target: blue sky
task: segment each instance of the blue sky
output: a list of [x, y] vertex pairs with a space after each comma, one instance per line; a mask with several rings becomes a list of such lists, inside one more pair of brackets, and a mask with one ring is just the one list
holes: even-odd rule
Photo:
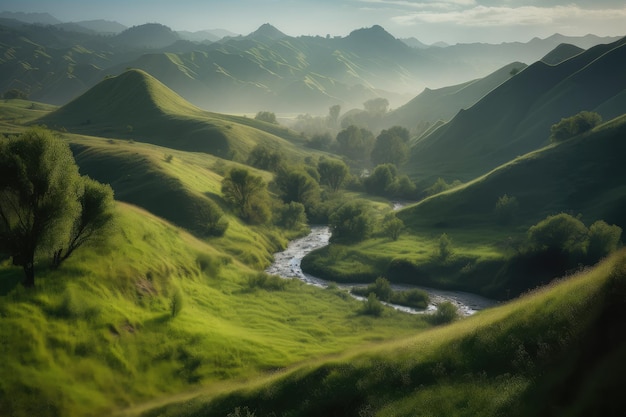
[[380, 24], [396, 37], [415, 37], [426, 43], [444, 41], [449, 43], [466, 42], [478, 42], [527, 41], [536, 36], [545, 37], [557, 32], [567, 35], [581, 35], [592, 33], [604, 36], [626, 35], [626, 1], [620, 0], [575, 1], [571, 0], [343, 0], [83, 0], [1, 0], [0, 11], [48, 12], [62, 21], [73, 21], [99, 19], [114, 20], [128, 26], [152, 22], [162, 23], [176, 30], [195, 30], [222, 28], [241, 34], [250, 33], [263, 23], [270, 23], [289, 35], [346, 35], [354, 29]]

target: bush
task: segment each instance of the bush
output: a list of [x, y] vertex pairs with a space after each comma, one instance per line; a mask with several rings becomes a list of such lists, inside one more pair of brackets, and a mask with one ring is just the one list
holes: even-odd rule
[[364, 301], [363, 307], [361, 311], [361, 314], [374, 316], [378, 317], [382, 315], [384, 307], [382, 303], [378, 299], [374, 293], [370, 293], [366, 301]]
[[386, 301], [390, 301], [393, 291], [391, 287], [390, 283], [387, 279], [383, 277], [378, 277], [376, 281], [365, 288], [353, 288], [351, 293], [362, 296], [367, 296], [374, 293], [378, 300]]
[[349, 202], [338, 208], [336, 212], [331, 215], [329, 219], [332, 232], [331, 242], [337, 242], [341, 241], [350, 242], [357, 242], [366, 238], [371, 232], [373, 227], [371, 216], [367, 208], [363, 203], [355, 202]]
[[304, 205], [298, 202], [291, 202], [281, 206], [277, 214], [276, 224], [282, 227], [289, 229], [298, 229], [306, 225], [307, 219]]
[[182, 291], [178, 287], [172, 295], [170, 302], [170, 315], [172, 319], [178, 316], [182, 310], [184, 305], [184, 300]]
[[439, 304], [435, 313], [430, 316], [430, 320], [433, 324], [438, 325], [449, 323], [457, 319], [458, 317], [458, 310], [456, 306], [452, 302], [446, 301]]
[[589, 227], [588, 238], [587, 256], [591, 262], [595, 262], [618, 248], [620, 241], [622, 230], [619, 226], [613, 225], [609, 225], [601, 220], [595, 222]]
[[253, 275], [248, 278], [248, 287], [251, 289], [259, 288], [257, 289], [264, 289], [268, 291], [279, 291], [284, 290], [287, 284], [287, 280], [275, 275], [271, 275], [263, 272], [258, 273]]
[[447, 234], [443, 233], [439, 238], [438, 243], [437, 255], [436, 256], [439, 260], [443, 262], [449, 259], [453, 253], [451, 240]]
[[532, 249], [537, 250], [557, 250], [566, 253], [583, 252], [587, 233], [587, 229], [581, 221], [566, 213], [550, 216], [530, 228], [528, 233], [529, 241]]
[[430, 300], [429, 294], [422, 290], [418, 289], [410, 289], [412, 290], [399, 291], [393, 293], [391, 299], [390, 298], [391, 303], [410, 307], [418, 309], [426, 309]]
[[495, 216], [498, 223], [503, 225], [507, 225], [512, 223], [516, 216], [519, 205], [517, 199], [514, 197], [509, 197], [506, 193], [497, 200], [495, 207]]
[[274, 124], [278, 124], [275, 113], [267, 111], [260, 111], [255, 115], [255, 120], [257, 120], [265, 122]]
[[581, 112], [568, 118], [564, 118], [559, 122], [551, 126], [551, 135], [550, 137], [552, 141], [557, 142], [565, 140], [586, 132], [589, 131], [602, 122], [602, 118], [598, 113], [586, 111]]
[[384, 234], [390, 238], [394, 241], [398, 240], [401, 233], [404, 228], [404, 224], [402, 220], [398, 218], [394, 214], [385, 219], [383, 227]]

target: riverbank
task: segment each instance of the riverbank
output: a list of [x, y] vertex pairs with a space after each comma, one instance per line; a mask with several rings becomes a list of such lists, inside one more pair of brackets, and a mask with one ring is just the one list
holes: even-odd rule
[[[290, 279], [296, 278], [308, 284], [324, 288], [329, 285], [331, 281], [305, 273], [301, 266], [302, 259], [309, 253], [328, 245], [331, 234], [329, 227], [319, 225], [311, 227], [311, 231], [307, 236], [291, 241], [285, 250], [274, 254], [274, 262], [265, 270], [268, 273]], [[429, 295], [430, 301], [426, 309], [422, 310], [385, 303], [400, 311], [414, 314], [429, 313], [436, 311], [438, 305], [445, 301], [449, 301], [457, 307], [460, 314], [464, 316], [471, 315], [478, 311], [495, 305], [497, 302], [481, 296], [469, 293], [457, 291], [447, 291], [424, 287], [408, 285], [392, 284], [393, 291], [401, 291], [416, 288], [426, 291]], [[339, 284], [339, 287], [348, 291], [353, 287], [365, 287], [368, 283]], [[364, 298], [356, 296], [356, 298], [362, 299]]]

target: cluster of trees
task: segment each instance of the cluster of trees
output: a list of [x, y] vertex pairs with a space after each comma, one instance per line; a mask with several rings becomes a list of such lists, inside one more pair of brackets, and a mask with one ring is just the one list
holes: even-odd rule
[[255, 116], [255, 120], [257, 120], [273, 124], [278, 124], [278, 122], [275, 113], [268, 111], [259, 111]]
[[573, 137], [589, 131], [602, 122], [602, 117], [596, 112], [583, 111], [571, 117], [561, 119], [559, 122], [551, 126], [551, 140], [555, 142], [559, 142]]
[[430, 300], [428, 293], [419, 289], [415, 289], [399, 291], [394, 291], [389, 280], [383, 277], [378, 277], [375, 282], [363, 288], [354, 288], [350, 291], [356, 295], [367, 297], [369, 297], [372, 293], [378, 300], [404, 306], [421, 309], [426, 309]]
[[40, 128], [34, 128], [21, 135], [0, 142], [0, 252], [11, 256], [14, 264], [23, 268], [25, 275], [24, 286], [29, 287], [35, 286], [35, 255], [42, 254], [50, 255], [52, 267], [58, 267], [77, 249], [86, 243], [103, 235], [105, 227], [111, 224], [114, 210], [113, 192], [111, 188], [80, 174], [68, 145], [50, 131]]

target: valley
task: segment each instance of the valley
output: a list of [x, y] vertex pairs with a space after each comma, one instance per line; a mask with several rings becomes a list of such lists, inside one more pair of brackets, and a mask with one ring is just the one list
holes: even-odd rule
[[129, 28], [106, 21], [36, 24], [0, 15], [0, 272], [0, 416], [188, 416], [485, 416], [621, 415], [626, 403], [620, 391], [626, 368], [626, 257], [622, 232], [626, 225], [626, 56], [625, 38], [557, 35], [524, 43], [433, 45], [397, 38], [378, 25], [352, 30], [347, 36], [290, 36], [268, 23], [248, 34], [177, 31], [156, 22]]

